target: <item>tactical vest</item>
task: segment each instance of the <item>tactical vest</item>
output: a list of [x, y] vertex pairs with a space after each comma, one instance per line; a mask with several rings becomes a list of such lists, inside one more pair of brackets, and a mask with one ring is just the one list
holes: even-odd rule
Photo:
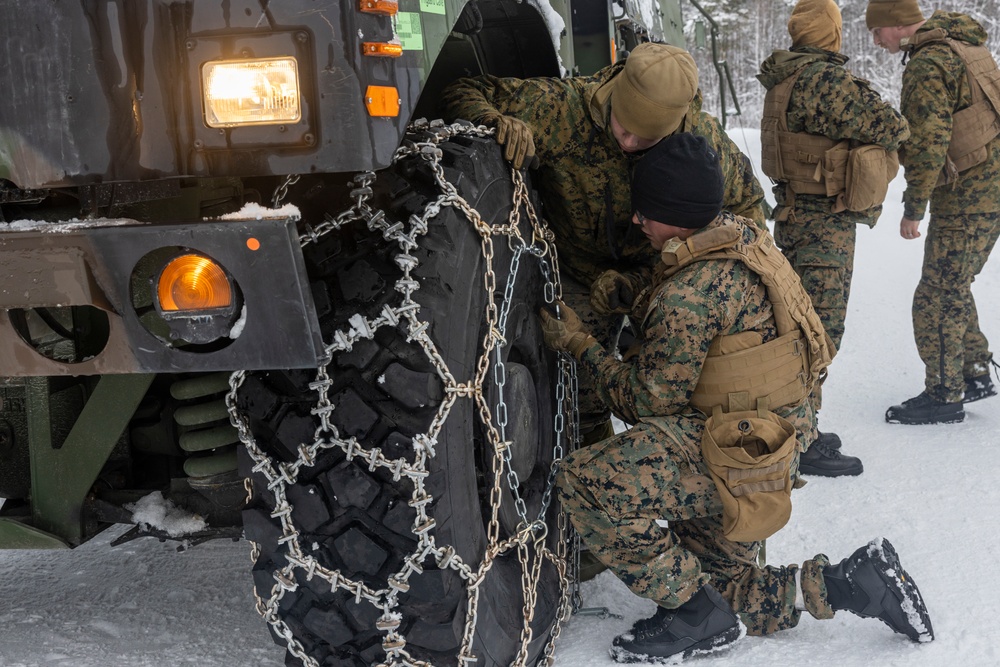
[[947, 152], [946, 164], [938, 178], [936, 186], [955, 181], [960, 173], [986, 161], [988, 157], [988, 144], [1000, 134], [1000, 71], [990, 51], [984, 46], [975, 46], [962, 41], [949, 38], [947, 32], [941, 28], [916, 33], [903, 47], [914, 50], [929, 43], [942, 42], [948, 45], [965, 64], [971, 97], [971, 105], [954, 113], [952, 136]]
[[848, 140], [837, 141], [820, 135], [789, 131], [787, 123], [787, 111], [794, 85], [807, 63], [766, 93], [761, 124], [762, 171], [774, 181], [786, 183], [786, 208], [775, 220], [783, 220], [793, 206], [795, 193], [836, 197], [832, 212], [837, 213], [847, 210], [865, 211], [883, 202], [888, 190], [888, 185], [895, 176], [899, 165], [897, 152], [887, 152], [877, 145], [862, 145], [852, 149]]
[[695, 261], [735, 259], [744, 263], [762, 279], [772, 306], [778, 335], [774, 340], [764, 343], [759, 332], [748, 332], [718, 336], [712, 342], [690, 404], [706, 414], [711, 414], [717, 405], [725, 412], [763, 409], [772, 410], [797, 404], [809, 395], [815, 383], [821, 380], [836, 351], [795, 271], [776, 246], [772, 236], [766, 230], [754, 229], [754, 240], [749, 244], [742, 243], [742, 223], [736, 222], [694, 234], [685, 241], [674, 239], [665, 245], [661, 254], [663, 264], [657, 271], [658, 277], [668, 278]]

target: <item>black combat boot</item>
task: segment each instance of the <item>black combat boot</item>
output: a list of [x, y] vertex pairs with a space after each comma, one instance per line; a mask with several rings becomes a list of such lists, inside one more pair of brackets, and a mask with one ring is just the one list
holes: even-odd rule
[[630, 631], [615, 638], [610, 651], [611, 657], [618, 663], [642, 663], [665, 664], [700, 654], [712, 653], [730, 645], [744, 636], [747, 630], [731, 607], [711, 585], [704, 585], [689, 601], [675, 609], [659, 608], [653, 617], [637, 621]]
[[836, 433], [822, 432], [818, 432], [818, 436], [816, 442], [822, 442], [828, 449], [835, 450], [840, 450], [842, 445], [841, 438]]
[[800, 455], [799, 470], [801, 474], [830, 477], [849, 476], [857, 476], [863, 472], [863, 464], [859, 458], [841, 454], [838, 450], [831, 448], [819, 438], [810, 445], [807, 451]]
[[889, 408], [886, 413], [886, 421], [892, 423], [916, 425], [958, 423], [964, 420], [965, 414], [962, 401], [950, 403], [937, 400], [931, 396], [926, 391], [913, 398], [906, 400], [900, 405], [896, 405]]
[[838, 564], [824, 567], [823, 576], [827, 589], [827, 600], [834, 610], [846, 610], [862, 617], [880, 619], [896, 632], [907, 635], [913, 641], [928, 642], [934, 639], [932, 627], [925, 605], [915, 582], [902, 568], [895, 550], [887, 539], [879, 538], [860, 548]]
[[989, 374], [987, 374], [973, 378], [966, 379], [965, 388], [962, 404], [966, 404], [974, 402], [997, 395], [997, 390]]

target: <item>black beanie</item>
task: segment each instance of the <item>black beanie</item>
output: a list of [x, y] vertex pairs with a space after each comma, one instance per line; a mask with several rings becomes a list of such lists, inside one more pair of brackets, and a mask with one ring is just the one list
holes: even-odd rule
[[708, 144], [704, 137], [688, 133], [681, 133], [667, 137], [654, 146], [636, 163], [631, 180], [631, 198], [633, 210], [654, 221], [678, 227], [697, 229], [703, 227], [716, 218], [722, 208], [723, 194], [723, 178], [718, 154]]

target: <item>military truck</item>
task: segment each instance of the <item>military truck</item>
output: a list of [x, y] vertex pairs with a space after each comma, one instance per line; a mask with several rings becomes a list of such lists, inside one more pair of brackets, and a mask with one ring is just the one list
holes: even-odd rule
[[[244, 536], [250, 542], [257, 607], [292, 665], [551, 663], [555, 640], [572, 604], [565, 523], [552, 497], [553, 465], [574, 442], [573, 365], [543, 350], [535, 312], [559, 295], [557, 254], [530, 187], [530, 174], [511, 171], [486, 128], [436, 122], [438, 93], [456, 77], [481, 73], [522, 77], [590, 73], [620, 57], [641, 40], [681, 42], [679, 2], [667, 0], [100, 0], [66, 2], [0, 0], [3, 101], [0, 105], [0, 499], [0, 549], [74, 548], [114, 524], [133, 524], [112, 543], [148, 536], [185, 543]], [[194, 519], [184, 530], [143, 519], [149, 502], [180, 508]]]

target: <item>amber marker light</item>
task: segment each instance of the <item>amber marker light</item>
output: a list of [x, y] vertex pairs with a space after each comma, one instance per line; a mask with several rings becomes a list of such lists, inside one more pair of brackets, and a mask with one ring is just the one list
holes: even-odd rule
[[401, 103], [397, 89], [389, 86], [379, 86], [369, 85], [366, 90], [365, 97], [365, 102], [366, 108], [370, 116], [377, 117], [395, 117], [399, 115]]
[[258, 239], [254, 238], [255, 237], [251, 237], [247, 239], [246, 244], [247, 248], [252, 251], [256, 251], [260, 249], [261, 245]]
[[392, 57], [399, 57], [403, 54], [402, 44], [375, 42], [364, 42], [362, 46], [362, 53], [367, 56]]
[[399, 11], [398, 0], [360, 0], [359, 6], [359, 10], [363, 13], [373, 14], [387, 16], [395, 16]]
[[224, 308], [231, 305], [233, 297], [233, 290], [226, 272], [217, 263], [205, 256], [194, 254], [186, 254], [177, 257], [167, 264], [161, 273], [157, 285], [157, 296], [161, 309], [166, 312], [205, 310]]

